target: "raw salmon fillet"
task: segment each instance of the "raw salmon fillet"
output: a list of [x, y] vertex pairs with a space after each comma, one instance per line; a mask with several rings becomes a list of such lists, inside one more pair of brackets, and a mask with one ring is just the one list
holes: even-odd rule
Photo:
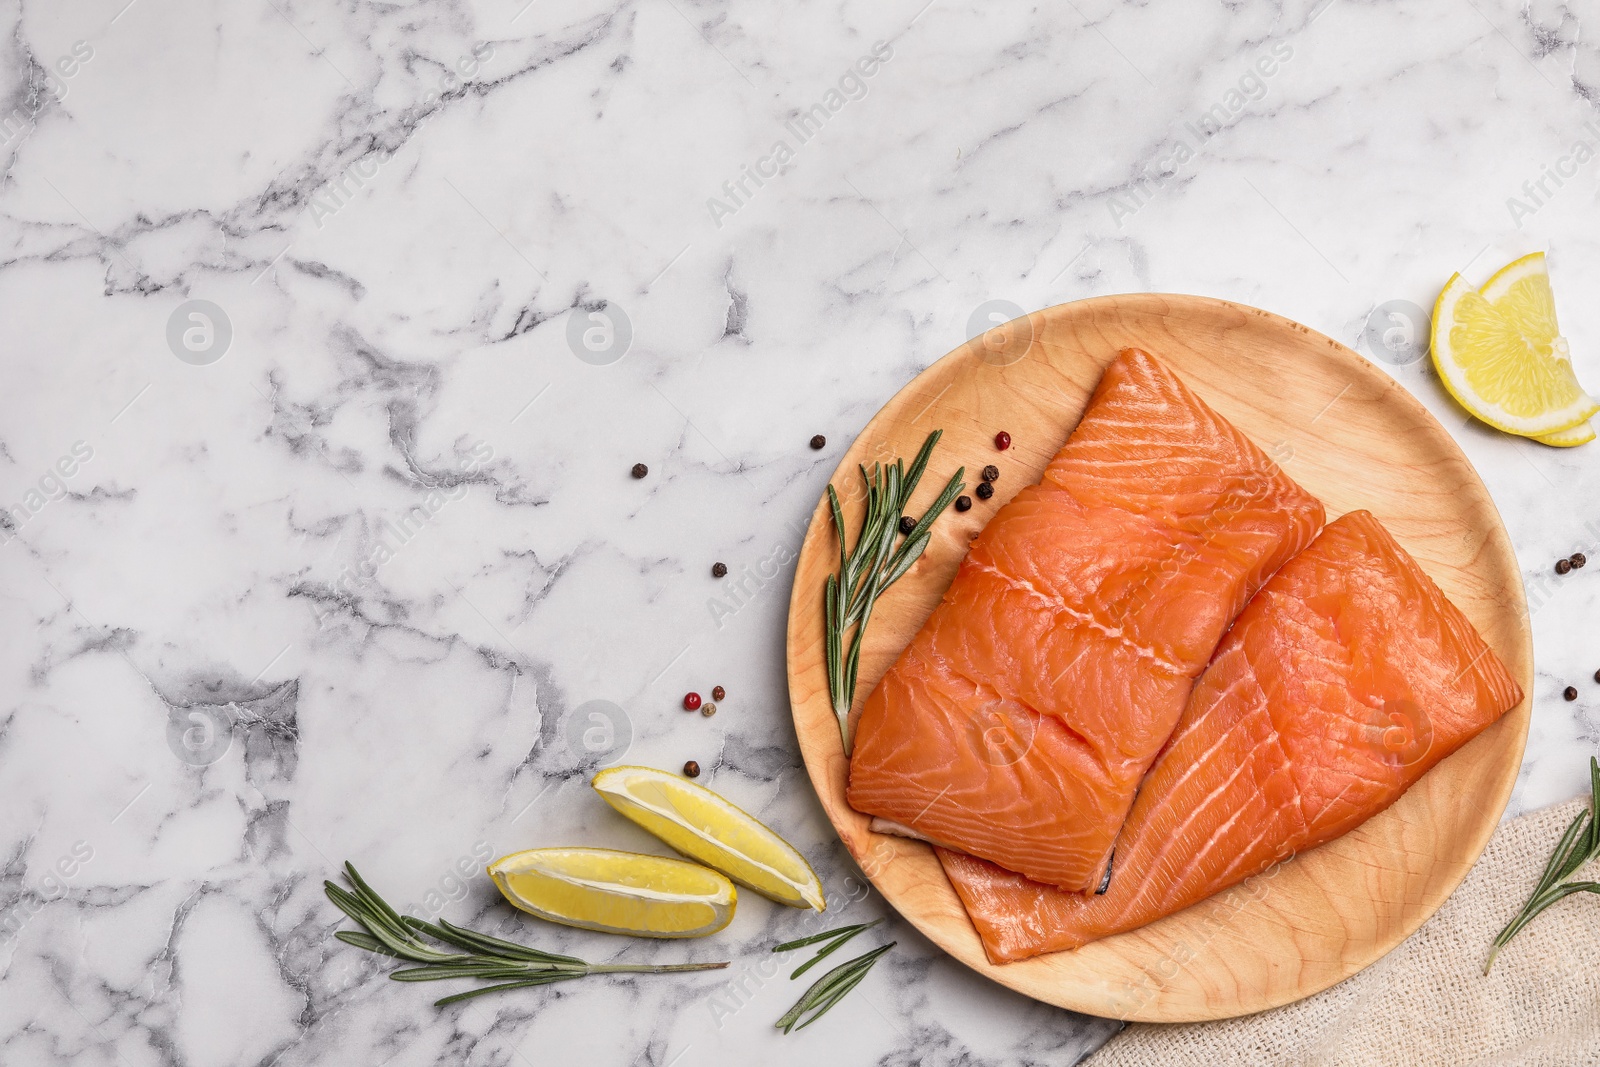
[[1022, 489], [977, 536], [940, 605], [863, 705], [851, 760], [848, 799], [857, 810], [900, 823], [915, 833], [1066, 889], [1091, 892], [1101, 884], [1112, 845], [1139, 783], [1182, 712], [1191, 687], [1230, 622], [1269, 575], [1308, 544], [1323, 521], [1323, 507], [1151, 355], [1128, 349], [1108, 367], [1079, 424], [1037, 485]]
[[1339, 837], [1395, 802], [1425, 772], [1521, 701], [1522, 690], [1470, 623], [1371, 514], [1357, 510], [1328, 525], [1309, 549], [1283, 567], [1242, 612], [1195, 688], [1180, 723], [1146, 780], [1119, 839], [1109, 889], [1100, 897], [1066, 893], [970, 856], [940, 849], [940, 858], [994, 962], [1004, 962], [1073, 947], [1154, 921], [1210, 896], [1293, 855]]

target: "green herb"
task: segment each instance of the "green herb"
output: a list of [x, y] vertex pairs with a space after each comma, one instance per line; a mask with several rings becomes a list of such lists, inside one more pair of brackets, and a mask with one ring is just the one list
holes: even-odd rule
[[[435, 1006], [443, 1006], [489, 993], [529, 987], [604, 973], [663, 973], [727, 968], [728, 962], [652, 966], [636, 965], [593, 965], [574, 957], [550, 953], [458, 927], [442, 919], [438, 924], [399, 914], [370, 888], [348, 861], [344, 868], [353, 892], [325, 880], [325, 891], [330, 900], [366, 932], [338, 930], [334, 937], [355, 947], [421, 965], [392, 971], [393, 980], [414, 982], [461, 978], [496, 983], [439, 999]], [[421, 934], [462, 951], [441, 951], [421, 939]]]
[[1581, 892], [1600, 894], [1600, 881], [1563, 881], [1600, 852], [1600, 762], [1591, 756], [1591, 805], [1573, 819], [1554, 850], [1534, 891], [1517, 916], [1497, 935], [1483, 972], [1488, 974], [1498, 954], [1522, 929], [1547, 908], [1570, 895]]
[[863, 980], [877, 960], [895, 946], [896, 942], [891, 942], [836, 967], [816, 981], [786, 1014], [773, 1025], [787, 1034], [796, 1029], [802, 1029], [816, 1021]]
[[882, 919], [866, 923], [847, 926], [781, 944], [774, 947], [773, 952], [783, 952], [825, 941], [831, 942], [791, 973], [790, 980], [796, 979], [815, 964], [835, 951], [857, 934], [878, 925]]
[[[839, 573], [829, 576], [825, 585], [826, 666], [832, 705], [840, 726], [845, 754], [849, 755], [853, 745], [848, 723], [855, 690], [862, 640], [877, 597], [908, 570], [929, 544], [931, 524], [961, 491], [964, 468], [959, 468], [932, 506], [896, 546], [900, 519], [943, 432], [935, 429], [928, 437], [908, 470], [898, 458], [892, 465], [859, 466], [867, 497], [861, 527], [854, 550], [849, 550], [842, 507], [832, 483], [828, 487], [828, 496], [840, 553]], [[846, 652], [846, 636], [852, 625], [855, 629]]]

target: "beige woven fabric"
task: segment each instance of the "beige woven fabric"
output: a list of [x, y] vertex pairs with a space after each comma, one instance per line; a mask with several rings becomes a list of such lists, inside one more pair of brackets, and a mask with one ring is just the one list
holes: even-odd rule
[[[1464, 1067], [1600, 1067], [1600, 897], [1578, 893], [1547, 910], [1500, 954], [1488, 978], [1480, 971], [1490, 944], [1504, 924], [1519, 911], [1563, 830], [1582, 805], [1574, 801], [1505, 822], [1462, 885], [1417, 933], [1379, 962], [1325, 992], [1280, 1009], [1215, 1023], [1129, 1026], [1086, 1062], [1084, 1067], [1214, 1067], [1237, 1064], [1252, 1067]], [[1595, 878], [1593, 867], [1577, 876]]]

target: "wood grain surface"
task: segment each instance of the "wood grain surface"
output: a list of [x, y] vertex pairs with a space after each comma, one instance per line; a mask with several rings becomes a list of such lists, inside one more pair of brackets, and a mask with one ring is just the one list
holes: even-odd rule
[[[1474, 623], [1528, 693], [1532, 691], [1532, 645], [1520, 573], [1499, 514], [1477, 474], [1450, 436], [1403, 387], [1342, 345], [1297, 323], [1260, 310], [1209, 298], [1139, 293], [1080, 301], [1034, 313], [964, 344], [922, 373], [883, 407], [852, 444], [833, 476], [853, 532], [862, 508], [856, 464], [912, 457], [930, 430], [945, 432], [910, 510], [918, 515], [958, 466], [966, 466], [969, 494], [983, 465], [994, 462], [1003, 471], [992, 500], [940, 517], [923, 559], [879, 600], [863, 649], [855, 711], [937, 604], [976, 533], [1017, 490], [1035, 482], [1076, 423], [1104, 367], [1123, 347], [1141, 347], [1162, 359], [1195, 391], [1272, 455], [1294, 479], [1325, 502], [1329, 519], [1361, 507], [1374, 513]], [[922, 843], [875, 833], [845, 801], [847, 766], [828, 696], [823, 659], [822, 587], [838, 555], [824, 500], [818, 503], [798, 560], [787, 631], [788, 675], [795, 726], [811, 780], [840, 837], [886, 900], [926, 936], [972, 969], [1040, 1001], [1101, 1016], [1150, 1021], [1191, 1021], [1235, 1016], [1285, 1004], [1326, 988], [1377, 960], [1420, 926], [1462, 880], [1498, 823], [1518, 772], [1530, 718], [1531, 698], [1429, 773], [1396, 804], [1346, 836], [1157, 923], [1068, 952], [992, 966], [931, 849]], [[1015, 444], [1002, 454], [992, 442], [998, 430], [1009, 431]]]

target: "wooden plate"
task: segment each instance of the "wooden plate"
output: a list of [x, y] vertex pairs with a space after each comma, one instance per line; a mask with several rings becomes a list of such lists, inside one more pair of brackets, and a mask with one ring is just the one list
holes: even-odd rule
[[[833, 474], [853, 531], [861, 513], [857, 464], [913, 456], [931, 429], [945, 430], [912, 508], [918, 515], [960, 464], [971, 486], [984, 463], [998, 463], [1004, 472], [993, 500], [939, 518], [925, 556], [878, 602], [863, 649], [855, 711], [932, 611], [978, 530], [1017, 490], [1036, 481], [1078, 420], [1105, 365], [1124, 347], [1139, 346], [1161, 357], [1188, 385], [1277, 459], [1291, 476], [1325, 502], [1329, 518], [1362, 507], [1373, 512], [1468, 616], [1530, 694], [1533, 674], [1531, 638], [1520, 573], [1507, 533], [1482, 482], [1452, 438], [1401, 385], [1334, 340], [1274, 314], [1206, 297], [1141, 294], [1093, 298], [1036, 312], [955, 349], [900, 391], [867, 425]], [[824, 579], [837, 566], [837, 547], [824, 500], [815, 511], [798, 560], [787, 633], [789, 685], [798, 738], [814, 787], [841, 838], [884, 897], [931, 940], [976, 971], [1040, 1001], [1100, 1016], [1168, 1022], [1225, 1018], [1282, 1005], [1325, 989], [1375, 961], [1417, 929], [1459, 884], [1495, 829], [1518, 773], [1530, 717], [1531, 697], [1429, 773], [1396, 804], [1351, 833], [1243, 885], [1150, 926], [1065, 952], [1000, 966], [992, 964], [929, 846], [876, 833], [845, 801], [847, 765], [826, 689], [821, 602]], [[1014, 438], [1010, 452], [996, 453], [992, 436], [1003, 428]]]

